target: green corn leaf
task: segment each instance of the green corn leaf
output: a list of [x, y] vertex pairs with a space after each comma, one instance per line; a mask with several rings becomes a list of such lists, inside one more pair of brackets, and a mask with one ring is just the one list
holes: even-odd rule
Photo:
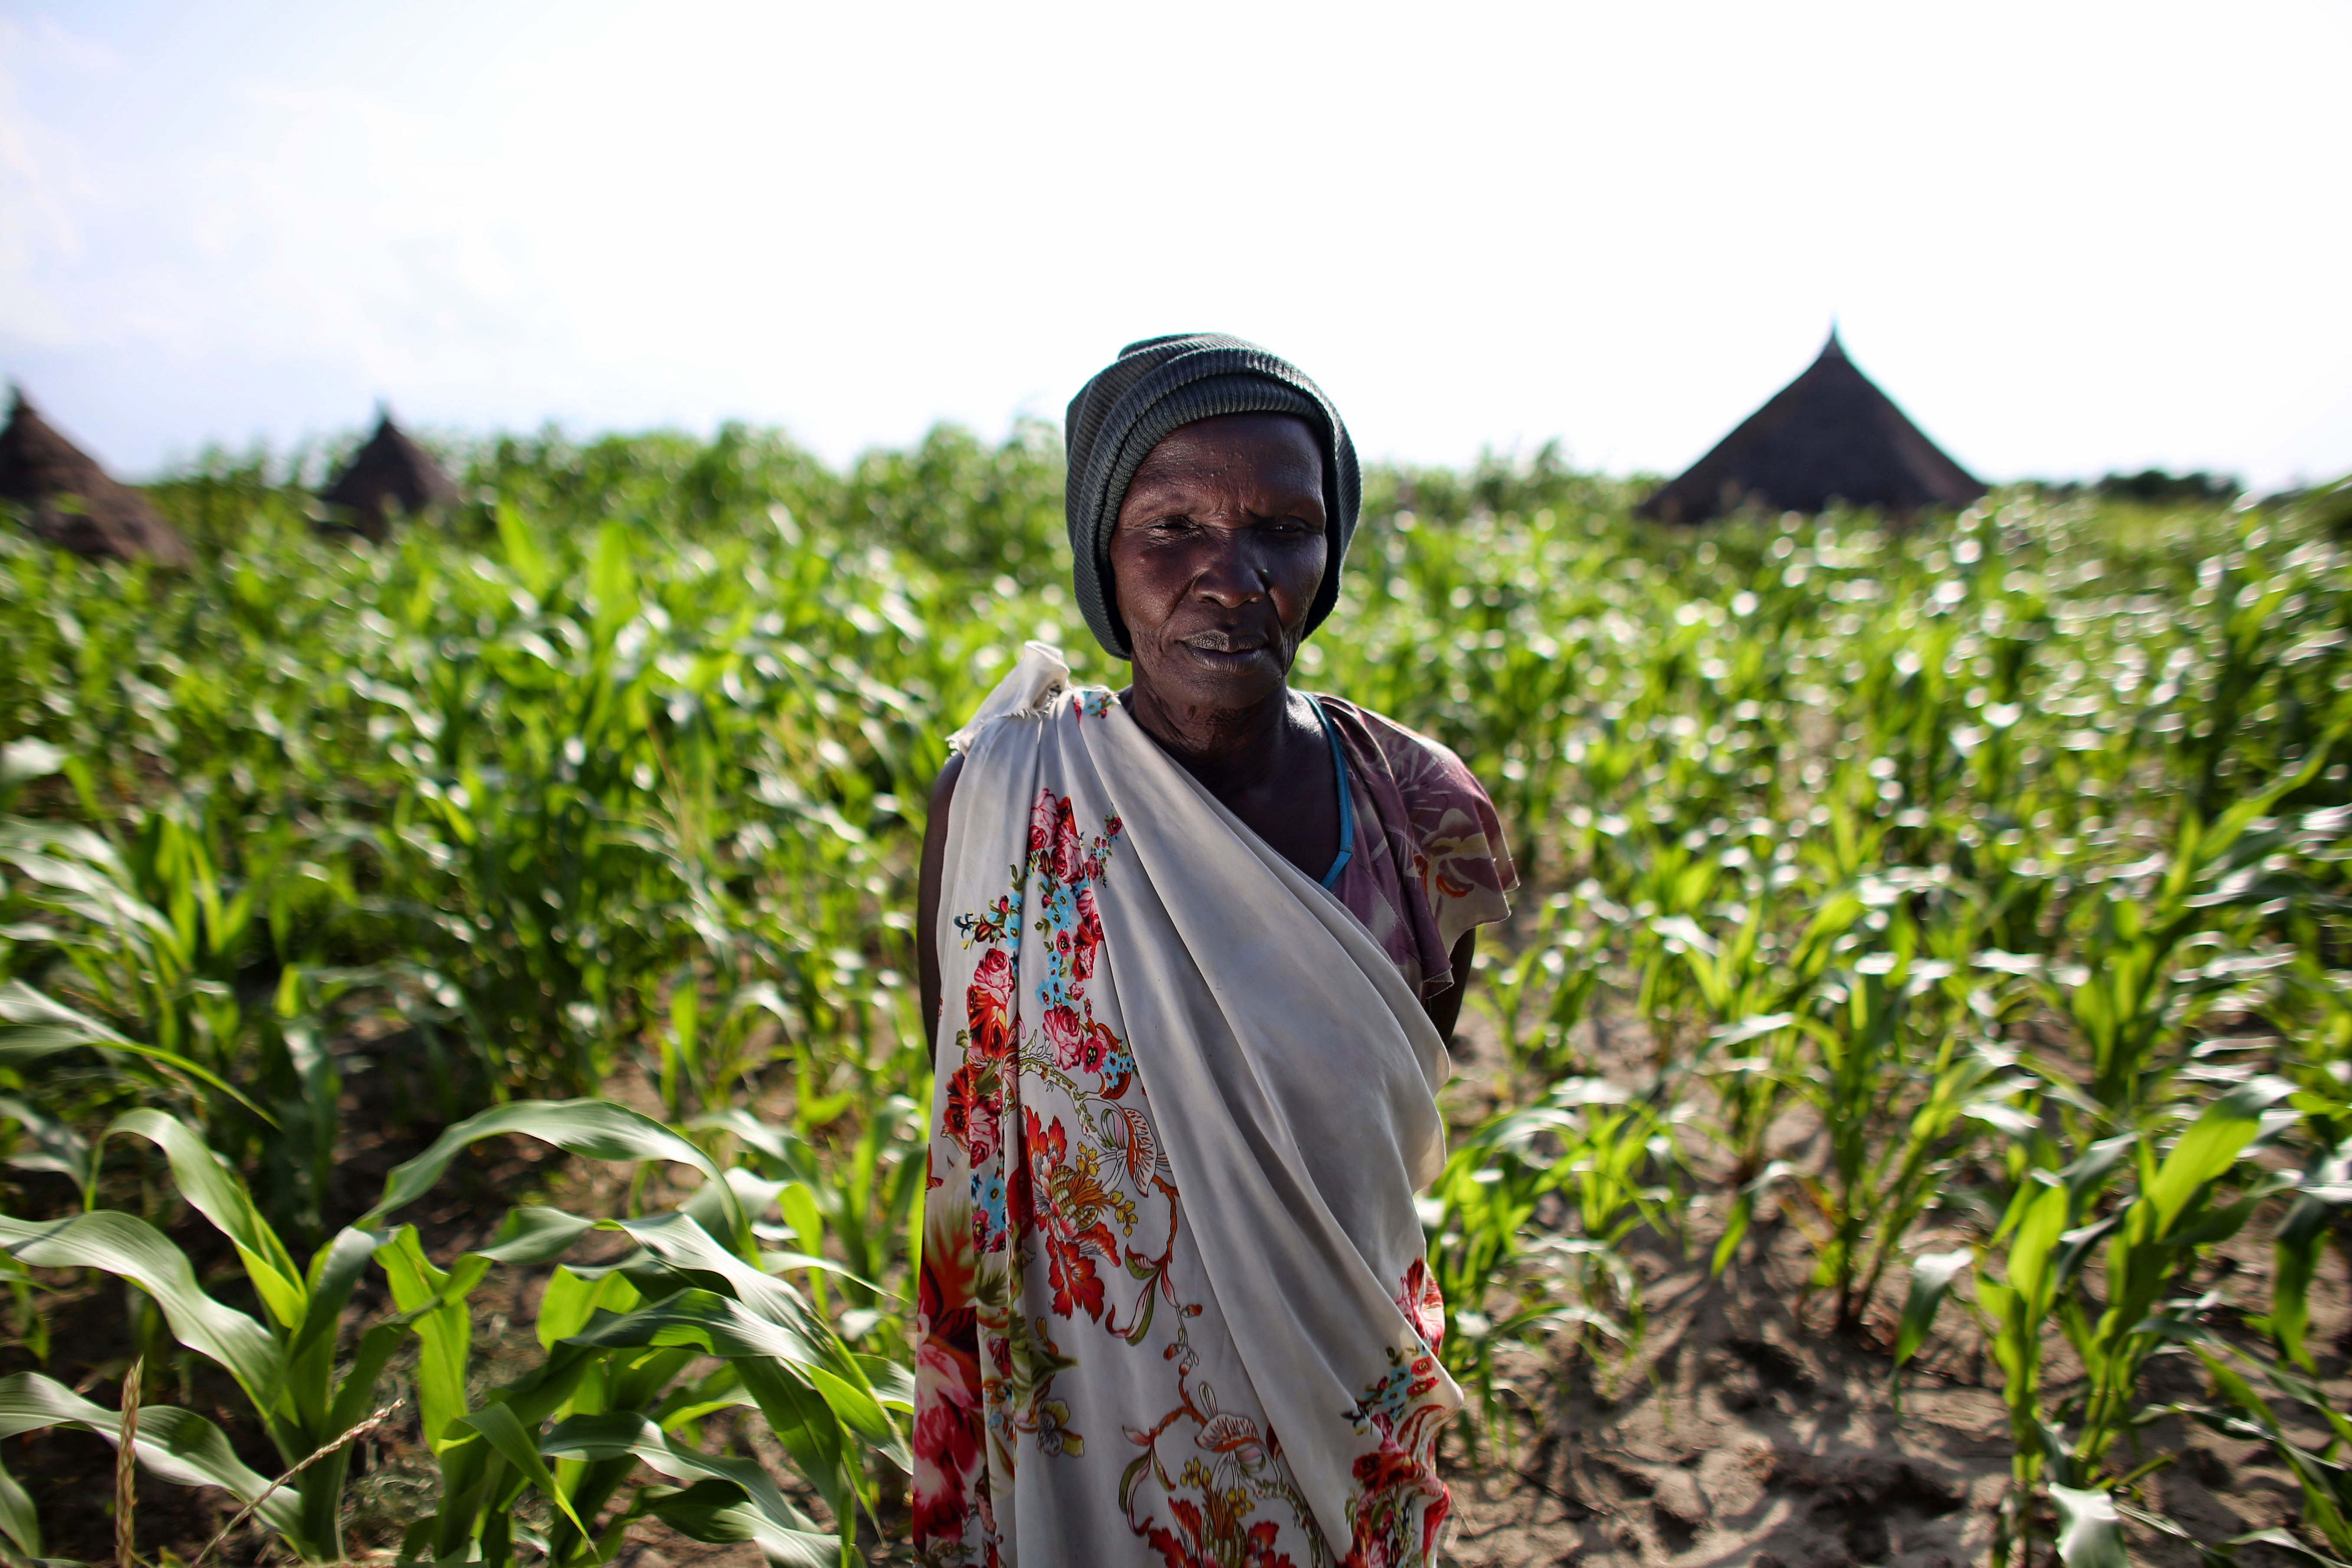
[[695, 1128], [729, 1131], [765, 1158], [788, 1170], [803, 1176], [814, 1170], [810, 1150], [786, 1127], [764, 1122], [742, 1108], [729, 1108], [700, 1114], [688, 1124]]
[[414, 1315], [419, 1346], [416, 1381], [421, 1432], [436, 1456], [463, 1437], [451, 1429], [467, 1409], [466, 1392], [471, 1322], [466, 1299], [488, 1270], [488, 1261], [477, 1256], [461, 1258], [450, 1272], [439, 1269], [425, 1256], [415, 1226], [401, 1226], [390, 1245], [377, 1251], [398, 1309]]
[[2218, 1209], [2207, 1210], [2201, 1200], [2193, 1199], [2181, 1225], [2164, 1239], [2164, 1245], [2174, 1249], [2217, 1245], [2236, 1236], [2265, 1200], [2281, 1190], [2281, 1182], [2269, 1181], [2253, 1184], [2234, 1202]]
[[[658, 1121], [611, 1101], [583, 1099], [555, 1101], [518, 1101], [490, 1109], [448, 1129], [424, 1153], [395, 1168], [387, 1177], [383, 1196], [359, 1223], [367, 1227], [429, 1191], [458, 1152], [478, 1141], [502, 1133], [521, 1133], [588, 1158], [621, 1162], [657, 1159], [688, 1165], [723, 1186], [721, 1173], [698, 1148]], [[730, 1222], [742, 1228], [748, 1244], [748, 1226], [730, 1192]]]
[[518, 581], [535, 595], [543, 598], [559, 580], [559, 567], [543, 552], [518, 509], [510, 502], [501, 499], [496, 509], [496, 524], [506, 563]]
[[882, 1296], [890, 1297], [893, 1293], [884, 1290], [880, 1285], [835, 1260], [796, 1251], [762, 1249], [759, 1256], [759, 1264], [763, 1272], [772, 1275], [796, 1270], [821, 1272], [846, 1279]]
[[2267, 1403], [2243, 1376], [2200, 1345], [2193, 1348], [2225, 1398], [2247, 1416], [2249, 1424], [2296, 1476], [2302, 1490], [2305, 1525], [2318, 1531], [2337, 1551], [2352, 1556], [2352, 1522], [2335, 1480], [2336, 1468], [2306, 1451], [2285, 1433]]
[[32, 1141], [33, 1150], [19, 1149], [7, 1162], [16, 1169], [51, 1172], [67, 1176], [79, 1192], [89, 1190], [96, 1161], [89, 1142], [63, 1121], [18, 1099], [0, 1095], [0, 1116], [16, 1121]]
[[366, 1329], [352, 1353], [352, 1363], [337, 1389], [324, 1426], [329, 1439], [341, 1436], [367, 1417], [373, 1405], [374, 1389], [391, 1358], [412, 1332], [418, 1314], [398, 1313]]
[[156, 1062], [224, 1094], [275, 1127], [278, 1121], [211, 1070], [174, 1052], [128, 1038], [105, 1025], [57, 1002], [22, 982], [13, 980], [0, 984], [0, 1067], [20, 1068], [61, 1052], [86, 1047], [107, 1052], [125, 1053]]
[[817, 1359], [809, 1342], [792, 1330], [753, 1314], [735, 1300], [713, 1291], [689, 1289], [636, 1308], [618, 1317], [608, 1316], [565, 1339], [563, 1342], [603, 1348], [639, 1348], [659, 1346], [691, 1346], [725, 1359], [763, 1358], [808, 1367]]
[[109, 1026], [56, 1001], [20, 981], [11, 981], [0, 985], [0, 1065], [16, 1066], [54, 1052], [83, 1046], [131, 1047], [134, 1043]]
[[761, 1226], [755, 1220], [776, 1203], [779, 1194], [791, 1184], [785, 1179], [769, 1180], [740, 1165], [728, 1168], [723, 1183], [704, 1183], [678, 1209], [716, 1237], [730, 1234], [729, 1198], [730, 1192], [736, 1209], [755, 1223], [751, 1226], [755, 1238], [773, 1229]]
[[44, 1555], [37, 1512], [29, 1496], [4, 1467], [0, 1465], [0, 1531], [26, 1556], [37, 1559]]
[[552, 1350], [558, 1342], [583, 1331], [600, 1311], [609, 1314], [625, 1314], [638, 1306], [642, 1299], [635, 1285], [618, 1270], [600, 1270], [592, 1278], [568, 1268], [558, 1268], [551, 1276], [543, 1291], [534, 1328], [542, 1349]]
[[478, 1431], [498, 1453], [532, 1485], [549, 1498], [584, 1539], [592, 1536], [587, 1525], [581, 1520], [566, 1489], [560, 1486], [540, 1454], [538, 1443], [507, 1404], [493, 1404], [459, 1419], [458, 1425]]
[[163, 1151], [180, 1194], [232, 1242], [260, 1300], [280, 1324], [290, 1327], [302, 1321], [310, 1295], [301, 1272], [274, 1230], [266, 1223], [241, 1179], [189, 1127], [161, 1111], [141, 1108], [122, 1115], [107, 1128], [100, 1142], [119, 1135], [142, 1137]]
[[2104, 1489], [2079, 1489], [2053, 1483], [2048, 1490], [2058, 1515], [2058, 1552], [2066, 1568], [2130, 1568], [2122, 1531], [2122, 1521], [2111, 1494]]
[[[2270, 1331], [2283, 1353], [2307, 1371], [2316, 1372], [2316, 1364], [2305, 1342], [2309, 1322], [2308, 1299], [2331, 1221], [2344, 1202], [2321, 1195], [2307, 1184], [2273, 1236], [2276, 1268], [2269, 1321]], [[2346, 1163], [2339, 1155], [2327, 1168], [2340, 1167]]]
[[742, 1497], [741, 1489], [728, 1481], [708, 1478], [682, 1489], [646, 1488], [640, 1495], [646, 1510], [689, 1539], [710, 1543], [750, 1542], [758, 1545], [769, 1568], [837, 1568], [843, 1560], [841, 1547], [824, 1534], [778, 1524]]
[[288, 1351], [289, 1358], [301, 1356], [322, 1341], [332, 1345], [344, 1310], [358, 1281], [376, 1252], [392, 1242], [392, 1236], [346, 1227], [315, 1254], [306, 1281], [309, 1296], [308, 1305]]
[[[1796, 1022], [1795, 1014], [1781, 1013], [1750, 1017], [1714, 1030], [1706, 1038], [1710, 1048], [1727, 1048], [1777, 1033]], [[1686, 926], [1692, 923], [1685, 920], [1681, 922]]]
[[526, 1205], [509, 1210], [490, 1243], [472, 1255], [490, 1261], [525, 1266], [553, 1262], [566, 1254], [577, 1239], [598, 1223], [544, 1205]]
[[2128, 1133], [2093, 1142], [2082, 1156], [2059, 1173], [2069, 1198], [2067, 1215], [2069, 1225], [2077, 1224], [2093, 1199], [2103, 1190], [2108, 1178], [2128, 1158], [2137, 1146], [2137, 1139]]
[[[238, 1460], [222, 1432], [204, 1417], [173, 1406], [145, 1405], [140, 1410], [134, 1448], [141, 1464], [160, 1479], [176, 1485], [220, 1487], [246, 1505], [263, 1496], [270, 1482]], [[39, 1373], [21, 1373], [0, 1379], [0, 1437], [60, 1426], [79, 1427], [120, 1445], [120, 1416]], [[266, 1523], [285, 1535], [299, 1537], [302, 1524], [295, 1493], [282, 1489], [263, 1501], [258, 1511]]]
[[858, 1502], [854, 1452], [838, 1417], [818, 1391], [785, 1363], [749, 1358], [735, 1363], [745, 1388], [754, 1401], [776, 1439], [792, 1458], [795, 1466], [817, 1489], [836, 1518], [845, 1543], [851, 1538]]
[[2146, 1194], [2155, 1212], [2158, 1234], [2167, 1233], [2195, 1191], [2227, 1173], [2259, 1130], [2263, 1110], [2292, 1091], [2292, 1086], [2274, 1079], [2259, 1079], [2235, 1089], [2207, 1107], [2164, 1158]]
[[1973, 1255], [1966, 1248], [1918, 1257], [1914, 1262], [1909, 1288], [1902, 1313], [1894, 1359], [1897, 1370], [1912, 1357], [1924, 1341], [1955, 1279], [1970, 1266]]
[[0, 785], [14, 785], [32, 779], [51, 776], [63, 769], [68, 754], [51, 743], [34, 738], [26, 738], [11, 742], [0, 748]]
[[1720, 1274], [1736, 1254], [1738, 1247], [1751, 1225], [1759, 1198], [1767, 1186], [1792, 1173], [1792, 1167], [1781, 1161], [1772, 1161], [1753, 1180], [1743, 1185], [1734, 1196], [1727, 1214], [1725, 1233], [1717, 1245], [1711, 1259], [1711, 1272]]
[[[887, 1406], [911, 1414], [915, 1398], [915, 1383], [912, 1369], [897, 1360], [876, 1355], [860, 1354], [857, 1359], [877, 1400]], [[1622, 1342], [1625, 1336], [1622, 1329], [1617, 1329], [1615, 1336]], [[1615, 1326], [1603, 1324], [1604, 1330]]]
[[824, 1243], [824, 1227], [821, 1210], [813, 1185], [807, 1182], [794, 1181], [783, 1185], [777, 1196], [778, 1208], [798, 1237], [802, 1249], [810, 1253], [821, 1253]]
[[835, 1542], [784, 1498], [756, 1459], [706, 1455], [667, 1436], [655, 1422], [632, 1411], [572, 1416], [558, 1424], [541, 1440], [540, 1450], [546, 1457], [600, 1460], [632, 1455], [670, 1479], [693, 1482], [712, 1479], [734, 1489], [737, 1501], [749, 1503], [777, 1528], [801, 1534], [830, 1563]]
[[158, 1231], [135, 1216], [101, 1209], [53, 1224], [35, 1225], [0, 1215], [0, 1242], [22, 1262], [36, 1267], [98, 1268], [131, 1281], [156, 1300], [178, 1342], [215, 1362], [237, 1380], [259, 1411], [274, 1407], [284, 1372], [283, 1352], [267, 1329], [244, 1313], [215, 1301], [201, 1290], [187, 1258]]
[[2269, 1382], [2316, 1415], [2332, 1431], [2348, 1453], [2352, 1453], [2352, 1414], [2340, 1409], [2333, 1399], [2320, 1388], [2285, 1367], [2275, 1364], [2264, 1364], [2262, 1369]]
[[792, 1285], [744, 1262], [722, 1246], [688, 1215], [671, 1214], [637, 1220], [605, 1222], [607, 1226], [625, 1233], [663, 1261], [677, 1268], [717, 1276], [730, 1294], [757, 1315], [801, 1334], [837, 1373], [851, 1365], [845, 1352], [828, 1354], [832, 1336], [823, 1321]]
[[2310, 1568], [2352, 1568], [2352, 1564], [2315, 1550], [2285, 1530], [2274, 1527], [2248, 1532], [2231, 1538], [2222, 1544], [2230, 1549], [2248, 1544], [2260, 1544], [2269, 1547]]
[[855, 1382], [835, 1374], [820, 1365], [810, 1365], [802, 1369], [833, 1410], [855, 1432], [887, 1453], [905, 1468], [910, 1463], [888, 1415], [866, 1383], [862, 1368], [858, 1369]]
[[2068, 1193], [2061, 1186], [2043, 1188], [2023, 1212], [2005, 1260], [2007, 1282], [2019, 1292], [2032, 1319], [2038, 1321], [2046, 1310], [2054, 1274], [2049, 1266], [2052, 1252], [2061, 1238], [2069, 1210]]
[[2059, 1238], [2053, 1277], [2061, 1286], [2077, 1278], [2085, 1260], [2100, 1243], [2109, 1238], [2125, 1225], [2133, 1211], [2127, 1208], [2109, 1215], [2095, 1222], [2063, 1233]]
[[2225, 1398], [2237, 1406], [2264, 1432], [2277, 1434], [2277, 1422], [2268, 1405], [2241, 1373], [2201, 1347], [2193, 1347]]

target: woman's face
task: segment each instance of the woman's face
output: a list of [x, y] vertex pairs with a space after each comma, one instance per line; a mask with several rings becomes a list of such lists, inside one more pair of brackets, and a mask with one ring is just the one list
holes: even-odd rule
[[1328, 562], [1322, 458], [1308, 425], [1296, 416], [1254, 414], [1220, 416], [1183, 426], [1158, 443], [1134, 474], [1114, 527], [1109, 552], [1117, 608], [1127, 627], [1139, 679], [1161, 697], [1197, 709], [1238, 710], [1260, 703], [1282, 689]]

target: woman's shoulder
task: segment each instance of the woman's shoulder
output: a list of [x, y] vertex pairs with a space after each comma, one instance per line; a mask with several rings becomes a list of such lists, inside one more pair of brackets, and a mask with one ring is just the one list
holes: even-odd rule
[[1337, 698], [1318, 695], [1318, 700], [1356, 721], [1361, 737], [1376, 752], [1409, 803], [1417, 795], [1465, 795], [1487, 803], [1487, 794], [1461, 757], [1447, 745], [1377, 712]]
[[[1516, 876], [1498, 815], [1489, 795], [1459, 755], [1444, 743], [1369, 710], [1340, 700], [1318, 697], [1332, 712], [1359, 763], [1377, 776], [1376, 793], [1382, 786], [1393, 789], [1424, 883], [1443, 911], [1470, 922], [1500, 918], [1507, 910], [1501, 896], [1516, 886]], [[1444, 900], [1472, 900], [1457, 911], [1446, 911]]]
[[1065, 710], [1098, 711], [1109, 695], [1097, 688], [1074, 688], [1066, 663], [1059, 649], [1043, 642], [1030, 641], [994, 688], [985, 696], [965, 723], [947, 738], [950, 752], [971, 753], [984, 735], [1025, 728], [1034, 730]]

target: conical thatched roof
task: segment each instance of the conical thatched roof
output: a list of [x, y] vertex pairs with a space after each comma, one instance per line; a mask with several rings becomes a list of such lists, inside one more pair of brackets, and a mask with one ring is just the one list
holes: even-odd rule
[[110, 478], [95, 461], [41, 417], [19, 388], [13, 388], [9, 420], [0, 434], [0, 499], [31, 509], [30, 530], [38, 536], [82, 555], [146, 560], [182, 570], [192, 564], [188, 548], [179, 533], [140, 495]]
[[385, 538], [394, 514], [420, 512], [431, 507], [453, 505], [460, 497], [457, 487], [426, 453], [394, 424], [388, 409], [380, 409], [380, 422], [373, 436], [320, 498], [323, 502], [349, 510], [355, 530], [373, 542]]
[[1819, 512], [1834, 499], [1903, 514], [1926, 508], [1964, 508], [1983, 495], [1987, 488], [1935, 446], [1845, 355], [1834, 329], [1816, 362], [1689, 468], [1641, 503], [1642, 514], [1669, 521], [1696, 522], [1753, 502], [1773, 510]]

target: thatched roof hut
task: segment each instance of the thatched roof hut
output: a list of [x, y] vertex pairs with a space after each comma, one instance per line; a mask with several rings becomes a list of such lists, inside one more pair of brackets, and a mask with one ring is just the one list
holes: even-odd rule
[[1985, 494], [1986, 487], [1937, 447], [1847, 358], [1833, 329], [1817, 361], [1681, 475], [1653, 493], [1638, 509], [1643, 515], [1668, 521], [1696, 522], [1754, 502], [1770, 510], [1819, 512], [1835, 500], [1901, 514], [1931, 508], [1963, 509]]
[[175, 569], [188, 568], [193, 560], [183, 538], [142, 496], [109, 477], [97, 462], [41, 417], [19, 387], [13, 387], [9, 419], [0, 435], [0, 499], [30, 509], [29, 529], [37, 536], [81, 555], [149, 561]]
[[457, 487], [424, 450], [394, 425], [388, 410], [381, 407], [378, 428], [320, 498], [325, 504], [347, 510], [355, 531], [374, 542], [385, 539], [394, 514], [415, 514], [432, 508], [452, 506], [460, 499]]

